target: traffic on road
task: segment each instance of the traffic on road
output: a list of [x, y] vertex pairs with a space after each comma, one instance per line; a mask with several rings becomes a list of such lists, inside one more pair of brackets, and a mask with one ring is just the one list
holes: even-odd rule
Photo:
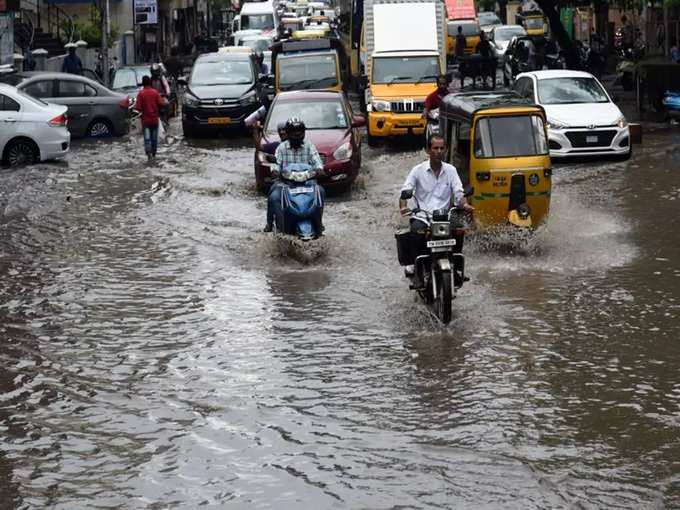
[[200, 46], [188, 66], [173, 55], [116, 69], [109, 86], [84, 76], [73, 53], [63, 72], [12, 70], [0, 73], [0, 281], [1, 426], [7, 436], [0, 450], [0, 497], [14, 508], [171, 507], [268, 508], [631, 508], [672, 507], [680, 493], [674, 483], [675, 416], [680, 412], [673, 369], [678, 361], [680, 270], [676, 225], [680, 190], [675, 180], [680, 136], [671, 124], [633, 121], [625, 82], [593, 46], [579, 46], [580, 66], [571, 68], [542, 11], [529, 5], [512, 20], [496, 12], [478, 12], [475, 3], [427, 0], [305, 1], [244, 2], [225, 36]]

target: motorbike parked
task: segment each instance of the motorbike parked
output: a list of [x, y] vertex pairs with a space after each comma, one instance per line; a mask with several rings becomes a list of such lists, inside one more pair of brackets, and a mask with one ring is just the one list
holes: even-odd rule
[[273, 230], [276, 234], [296, 237], [302, 241], [308, 241], [316, 239], [322, 235], [322, 216], [325, 198], [324, 190], [316, 183], [316, 174], [308, 164], [291, 164], [282, 169], [280, 174], [281, 200], [276, 209]]
[[[415, 232], [410, 228], [395, 233], [399, 263], [403, 266], [413, 266], [413, 272], [405, 271], [406, 276], [410, 281], [409, 288], [416, 291], [426, 303], [433, 306], [436, 315], [443, 324], [451, 322], [452, 312], [452, 302], [456, 293], [468, 279], [465, 275], [465, 259], [462, 253], [462, 248], [468, 212], [457, 208], [436, 210], [431, 214], [416, 208], [411, 211], [411, 221], [421, 221], [425, 228], [422, 232]], [[413, 197], [412, 190], [403, 190], [401, 196], [402, 201]]]

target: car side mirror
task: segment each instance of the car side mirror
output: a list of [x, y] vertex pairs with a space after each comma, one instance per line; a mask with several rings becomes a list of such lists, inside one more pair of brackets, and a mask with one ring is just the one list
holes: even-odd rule
[[413, 190], [402, 190], [401, 192], [400, 199], [403, 200], [408, 200], [412, 198], [413, 196]]
[[464, 195], [466, 198], [474, 195], [474, 187], [469, 185], [466, 185], [464, 188]]
[[356, 128], [365, 126], [366, 124], [366, 120], [364, 116], [362, 115], [354, 115], [352, 119], [352, 127]]

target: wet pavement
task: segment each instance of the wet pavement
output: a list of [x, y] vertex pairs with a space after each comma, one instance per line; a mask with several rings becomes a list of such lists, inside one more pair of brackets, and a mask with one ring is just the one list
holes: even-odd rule
[[471, 238], [466, 247], [470, 283], [458, 294], [452, 324], [443, 328], [409, 291], [396, 260], [393, 232], [399, 223], [396, 194], [409, 168], [425, 157], [420, 148], [364, 148], [363, 171], [351, 192], [331, 197], [326, 210], [328, 255], [309, 267], [281, 256], [270, 237], [262, 233], [265, 199], [255, 191], [250, 140], [245, 138], [187, 141], [177, 138], [162, 148], [157, 165], [145, 165], [140, 138], [75, 143], [67, 162], [0, 172], [0, 462], [0, 508], [371, 508], [672, 508], [680, 506], [680, 344], [680, 228], [680, 131], [651, 125], [631, 161], [555, 164], [552, 211], [548, 224], [525, 249], [511, 250]]

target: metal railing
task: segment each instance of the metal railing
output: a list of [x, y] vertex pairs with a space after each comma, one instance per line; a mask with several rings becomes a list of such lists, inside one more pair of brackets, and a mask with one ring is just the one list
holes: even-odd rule
[[29, 6], [25, 10], [33, 13], [35, 19], [33, 20], [34, 28], [40, 28], [46, 33], [50, 33], [63, 44], [70, 42], [74, 42], [76, 28], [74, 23], [72, 17], [58, 6], [48, 1], [34, 0], [23, 0], [23, 4]]

